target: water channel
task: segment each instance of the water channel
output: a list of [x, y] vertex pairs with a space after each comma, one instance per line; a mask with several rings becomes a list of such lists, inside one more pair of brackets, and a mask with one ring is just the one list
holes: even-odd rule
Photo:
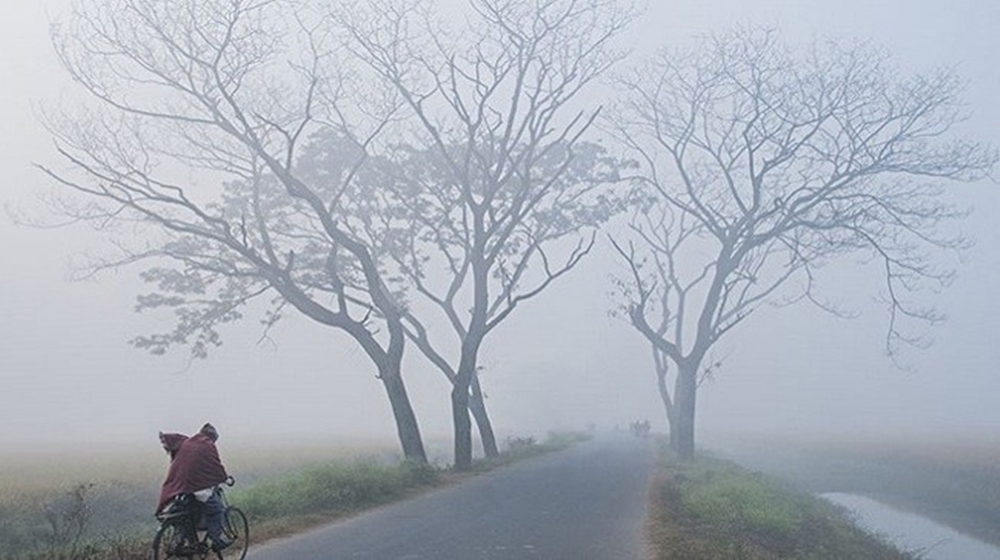
[[918, 515], [897, 510], [879, 502], [862, 496], [842, 493], [825, 493], [820, 496], [852, 512], [858, 525], [871, 532], [882, 535], [893, 542], [902, 549], [919, 553], [921, 559], [932, 560], [1000, 560], [1000, 549], [994, 546], [957, 532], [950, 528]]

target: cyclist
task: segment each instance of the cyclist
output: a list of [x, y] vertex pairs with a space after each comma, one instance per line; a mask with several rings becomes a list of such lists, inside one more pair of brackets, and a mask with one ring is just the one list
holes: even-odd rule
[[167, 476], [162, 486], [157, 512], [158, 513], [175, 497], [184, 494], [193, 494], [198, 502], [203, 503], [202, 510], [205, 516], [206, 530], [212, 542], [213, 550], [220, 551], [233, 544], [222, 535], [222, 526], [225, 507], [215, 488], [225, 482], [229, 476], [222, 463], [215, 443], [220, 435], [212, 424], [206, 423], [197, 434], [190, 437], [176, 433], [159, 433], [159, 438], [171, 461]]

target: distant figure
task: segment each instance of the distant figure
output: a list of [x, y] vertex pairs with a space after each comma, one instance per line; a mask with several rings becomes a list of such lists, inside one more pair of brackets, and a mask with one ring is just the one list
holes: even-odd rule
[[648, 419], [643, 421], [635, 420], [630, 425], [630, 431], [633, 436], [642, 439], [648, 438], [651, 427]]
[[216, 490], [217, 486], [225, 482], [229, 476], [221, 460], [215, 444], [219, 436], [218, 431], [210, 423], [206, 423], [197, 434], [190, 437], [175, 433], [159, 433], [159, 438], [171, 461], [167, 476], [162, 486], [157, 512], [161, 511], [173, 498], [186, 494], [192, 494], [202, 505], [202, 511], [205, 515], [206, 529], [216, 551], [221, 550], [233, 544], [221, 535], [224, 512], [224, 506]]

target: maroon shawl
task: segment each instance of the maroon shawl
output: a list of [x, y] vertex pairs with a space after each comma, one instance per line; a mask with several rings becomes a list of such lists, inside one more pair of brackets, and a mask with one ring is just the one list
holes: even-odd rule
[[190, 437], [179, 434], [161, 434], [161, 442], [171, 457], [171, 462], [166, 479], [162, 487], [157, 512], [161, 511], [166, 504], [177, 495], [193, 492], [221, 484], [227, 479], [228, 475], [222, 463], [213, 440], [206, 435], [200, 433]]

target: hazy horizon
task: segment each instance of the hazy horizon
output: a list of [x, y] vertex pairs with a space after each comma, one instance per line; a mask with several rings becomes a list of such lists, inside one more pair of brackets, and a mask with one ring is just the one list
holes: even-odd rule
[[[128, 339], [169, 327], [169, 315], [133, 313], [135, 296], [145, 290], [132, 267], [83, 282], [69, 282], [70, 263], [107, 249], [101, 238], [84, 227], [45, 229], [18, 227], [0, 219], [0, 250], [5, 256], [0, 281], [0, 387], [0, 445], [6, 449], [59, 447], [96, 442], [154, 445], [157, 431], [193, 432], [205, 421], [213, 421], [232, 445], [261, 440], [395, 441], [395, 429], [384, 393], [365, 354], [343, 334], [292, 316], [264, 337], [256, 316], [223, 329], [224, 345], [204, 360], [191, 361], [183, 348], [158, 358], [128, 346]], [[1000, 214], [1000, 198], [995, 181], [952, 186], [955, 199], [975, 208], [961, 227], [978, 241], [958, 266], [955, 283], [931, 303], [949, 316], [944, 324], [926, 332], [936, 341], [930, 348], [903, 356], [916, 370], [898, 370], [883, 356], [884, 311], [869, 300], [876, 279], [859, 273], [858, 264], [846, 261], [829, 267], [821, 284], [864, 312], [854, 320], [837, 319], [808, 306], [763, 310], [726, 338], [716, 353], [725, 362], [717, 377], [699, 391], [698, 434], [706, 443], [735, 432], [809, 437], [999, 435], [1000, 357], [1000, 304], [991, 283], [1000, 271], [1000, 248], [992, 219]], [[647, 344], [626, 323], [608, 316], [610, 251], [603, 244], [575, 271], [519, 310], [486, 342], [481, 361], [488, 405], [499, 436], [544, 435], [548, 430], [614, 429], [636, 419], [650, 419], [655, 431], [666, 431]], [[946, 3], [849, 0], [838, 4], [789, 0], [649, 0], [649, 11], [628, 35], [640, 51], [749, 23], [774, 26], [792, 43], [828, 36], [869, 41], [888, 50], [904, 72], [954, 65], [968, 85], [964, 97], [971, 116], [960, 131], [995, 145], [1000, 139], [1000, 75], [995, 58], [1000, 52], [1000, 3], [969, 0]], [[52, 186], [32, 163], [61, 164], [37, 115], [42, 107], [74, 107], [80, 97], [57, 64], [49, 40], [48, 17], [67, 13], [68, 0], [47, 0], [10, 6], [0, 28], [1, 118], [6, 125], [0, 159], [8, 174], [1, 199], [10, 207], [44, 220], [50, 217], [34, 198]], [[403, 373], [426, 438], [451, 438], [447, 381], [409, 347]]]

